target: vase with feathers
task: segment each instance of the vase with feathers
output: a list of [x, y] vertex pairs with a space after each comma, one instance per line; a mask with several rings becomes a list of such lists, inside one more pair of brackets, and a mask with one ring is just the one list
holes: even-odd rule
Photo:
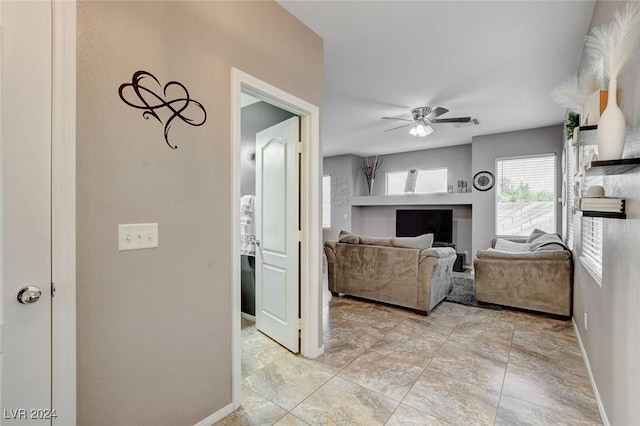
[[590, 59], [596, 73], [602, 80], [609, 78], [608, 98], [607, 105], [600, 118], [597, 132], [599, 160], [610, 160], [622, 158], [626, 133], [626, 123], [623, 111], [619, 108], [617, 100], [618, 79], [628, 62], [638, 51], [640, 44], [640, 3], [630, 2], [615, 12], [613, 22], [594, 28], [585, 41], [585, 49]]

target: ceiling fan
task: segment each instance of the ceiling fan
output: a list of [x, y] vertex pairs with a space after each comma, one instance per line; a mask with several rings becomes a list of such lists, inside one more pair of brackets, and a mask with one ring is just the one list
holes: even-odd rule
[[477, 120], [470, 117], [461, 117], [438, 119], [438, 117], [450, 111], [446, 108], [438, 107], [434, 109], [430, 107], [419, 107], [411, 110], [412, 119], [393, 117], [382, 117], [382, 119], [389, 120], [400, 120], [410, 122], [404, 125], [385, 130], [383, 131], [386, 132], [407, 127], [411, 127], [409, 134], [419, 137], [424, 137], [429, 135], [436, 130], [430, 124], [449, 123], [470, 123], [466, 125], [472, 125], [479, 124]]

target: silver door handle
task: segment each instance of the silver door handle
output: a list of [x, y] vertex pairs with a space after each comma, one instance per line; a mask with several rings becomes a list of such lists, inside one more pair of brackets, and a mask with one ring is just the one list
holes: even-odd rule
[[18, 291], [17, 295], [17, 299], [19, 303], [24, 304], [30, 304], [34, 303], [38, 301], [41, 295], [41, 290], [36, 286], [25, 286]]

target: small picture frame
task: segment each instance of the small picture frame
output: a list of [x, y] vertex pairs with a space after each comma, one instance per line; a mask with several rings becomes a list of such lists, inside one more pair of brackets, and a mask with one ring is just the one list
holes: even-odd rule
[[416, 184], [417, 180], [418, 170], [416, 169], [411, 169], [407, 172], [407, 176], [406, 178], [404, 192], [407, 193], [414, 193], [415, 191]]

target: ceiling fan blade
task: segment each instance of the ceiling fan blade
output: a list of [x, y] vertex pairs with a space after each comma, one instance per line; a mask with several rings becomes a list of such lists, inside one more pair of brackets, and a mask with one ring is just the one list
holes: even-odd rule
[[409, 127], [413, 125], [413, 123], [411, 123], [409, 124], [404, 125], [397, 127], [392, 128], [382, 131], [385, 132], [386, 132], [402, 128]]
[[448, 112], [449, 112], [449, 110], [445, 108], [441, 107], [436, 107], [436, 108], [432, 110], [429, 114], [427, 114], [425, 118], [430, 119], [436, 118]]
[[458, 117], [456, 118], [435, 119], [430, 120], [431, 123], [465, 123], [471, 121], [471, 117]]
[[404, 118], [392, 117], [381, 117], [381, 119], [390, 120], [399, 120], [404, 121], [413, 122], [414, 120]]

